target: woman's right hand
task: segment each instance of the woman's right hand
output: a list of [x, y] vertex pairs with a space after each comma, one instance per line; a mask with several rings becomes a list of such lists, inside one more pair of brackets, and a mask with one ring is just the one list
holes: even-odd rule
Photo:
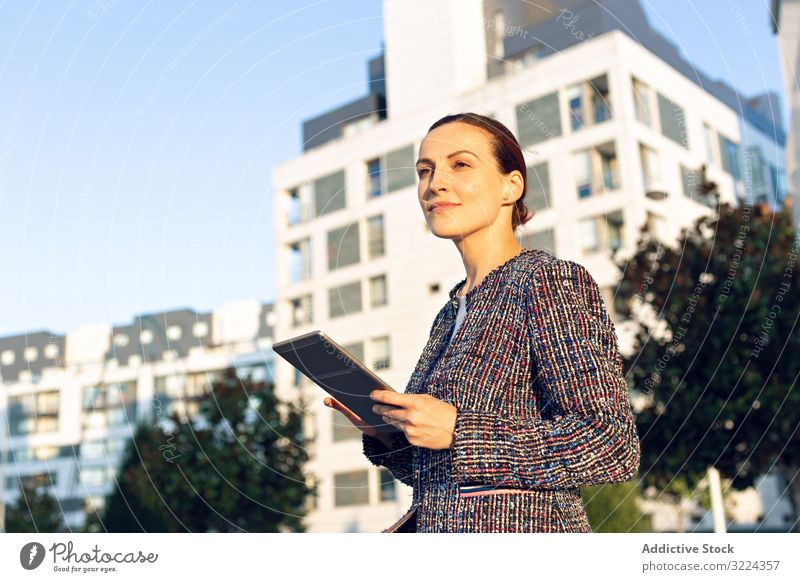
[[392, 442], [390, 437], [384, 433], [379, 432], [376, 428], [368, 425], [356, 414], [351, 410], [336, 399], [332, 397], [327, 397], [324, 401], [325, 405], [340, 412], [355, 426], [368, 436], [375, 438], [384, 444], [388, 448], [392, 448]]

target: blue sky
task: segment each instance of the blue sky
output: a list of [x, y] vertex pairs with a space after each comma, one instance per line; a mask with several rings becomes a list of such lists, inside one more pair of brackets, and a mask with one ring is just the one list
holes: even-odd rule
[[[247, 1], [137, 2], [129, 0], [73, 1], [69, 3], [0, 2], [0, 213], [0, 247], [5, 268], [0, 293], [0, 336], [47, 329], [63, 334], [93, 322], [127, 323], [135, 315], [185, 307], [211, 311], [228, 301], [254, 298], [266, 302], [275, 298], [271, 167], [301, 152], [301, 121], [366, 93], [366, 60], [380, 53], [382, 37], [381, 2], [338, 0], [288, 3]], [[767, 1], [642, 0], [653, 24], [668, 35], [697, 67], [750, 95], [772, 89], [784, 95], [776, 43], [769, 27]]]

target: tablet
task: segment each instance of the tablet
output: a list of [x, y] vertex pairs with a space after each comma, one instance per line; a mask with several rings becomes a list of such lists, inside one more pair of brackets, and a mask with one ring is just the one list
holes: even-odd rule
[[394, 390], [354, 356], [321, 331], [318, 330], [272, 344], [272, 349], [312, 381], [355, 413], [366, 423], [381, 432], [389, 434], [401, 431], [383, 420], [381, 416], [372, 411], [372, 406], [377, 403], [368, 396], [373, 389], [383, 389]]

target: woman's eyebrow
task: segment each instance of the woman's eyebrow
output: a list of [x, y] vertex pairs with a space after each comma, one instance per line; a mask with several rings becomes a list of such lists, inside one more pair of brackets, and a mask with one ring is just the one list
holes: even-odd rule
[[[481, 160], [478, 156], [472, 152], [468, 150], [463, 149], [452, 153], [447, 156], [448, 160], [453, 157], [462, 153], [466, 153], [471, 155], [475, 157], [476, 159]], [[422, 163], [426, 163], [433, 164], [432, 160], [428, 158], [421, 158], [416, 162], [415, 166]]]

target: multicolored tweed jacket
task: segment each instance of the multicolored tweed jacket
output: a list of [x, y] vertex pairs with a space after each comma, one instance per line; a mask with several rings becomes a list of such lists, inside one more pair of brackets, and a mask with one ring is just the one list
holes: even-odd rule
[[458, 301], [456, 295], [466, 278], [451, 289], [448, 302], [435, 317], [426, 345], [405, 389], [407, 393], [428, 393], [457, 407], [454, 441], [451, 449], [435, 450], [410, 445], [402, 433], [395, 434], [391, 450], [376, 439], [363, 435], [364, 454], [373, 464], [387, 467], [397, 479], [414, 488], [412, 506], [402, 520], [385, 531], [448, 532], [591, 532], [578, 486], [631, 480], [639, 470], [640, 449], [614, 327], [606, 312], [597, 284], [583, 266], [534, 249], [526, 249], [488, 273], [480, 283], [466, 294], [467, 315], [452, 342], [448, 341], [455, 322]]

